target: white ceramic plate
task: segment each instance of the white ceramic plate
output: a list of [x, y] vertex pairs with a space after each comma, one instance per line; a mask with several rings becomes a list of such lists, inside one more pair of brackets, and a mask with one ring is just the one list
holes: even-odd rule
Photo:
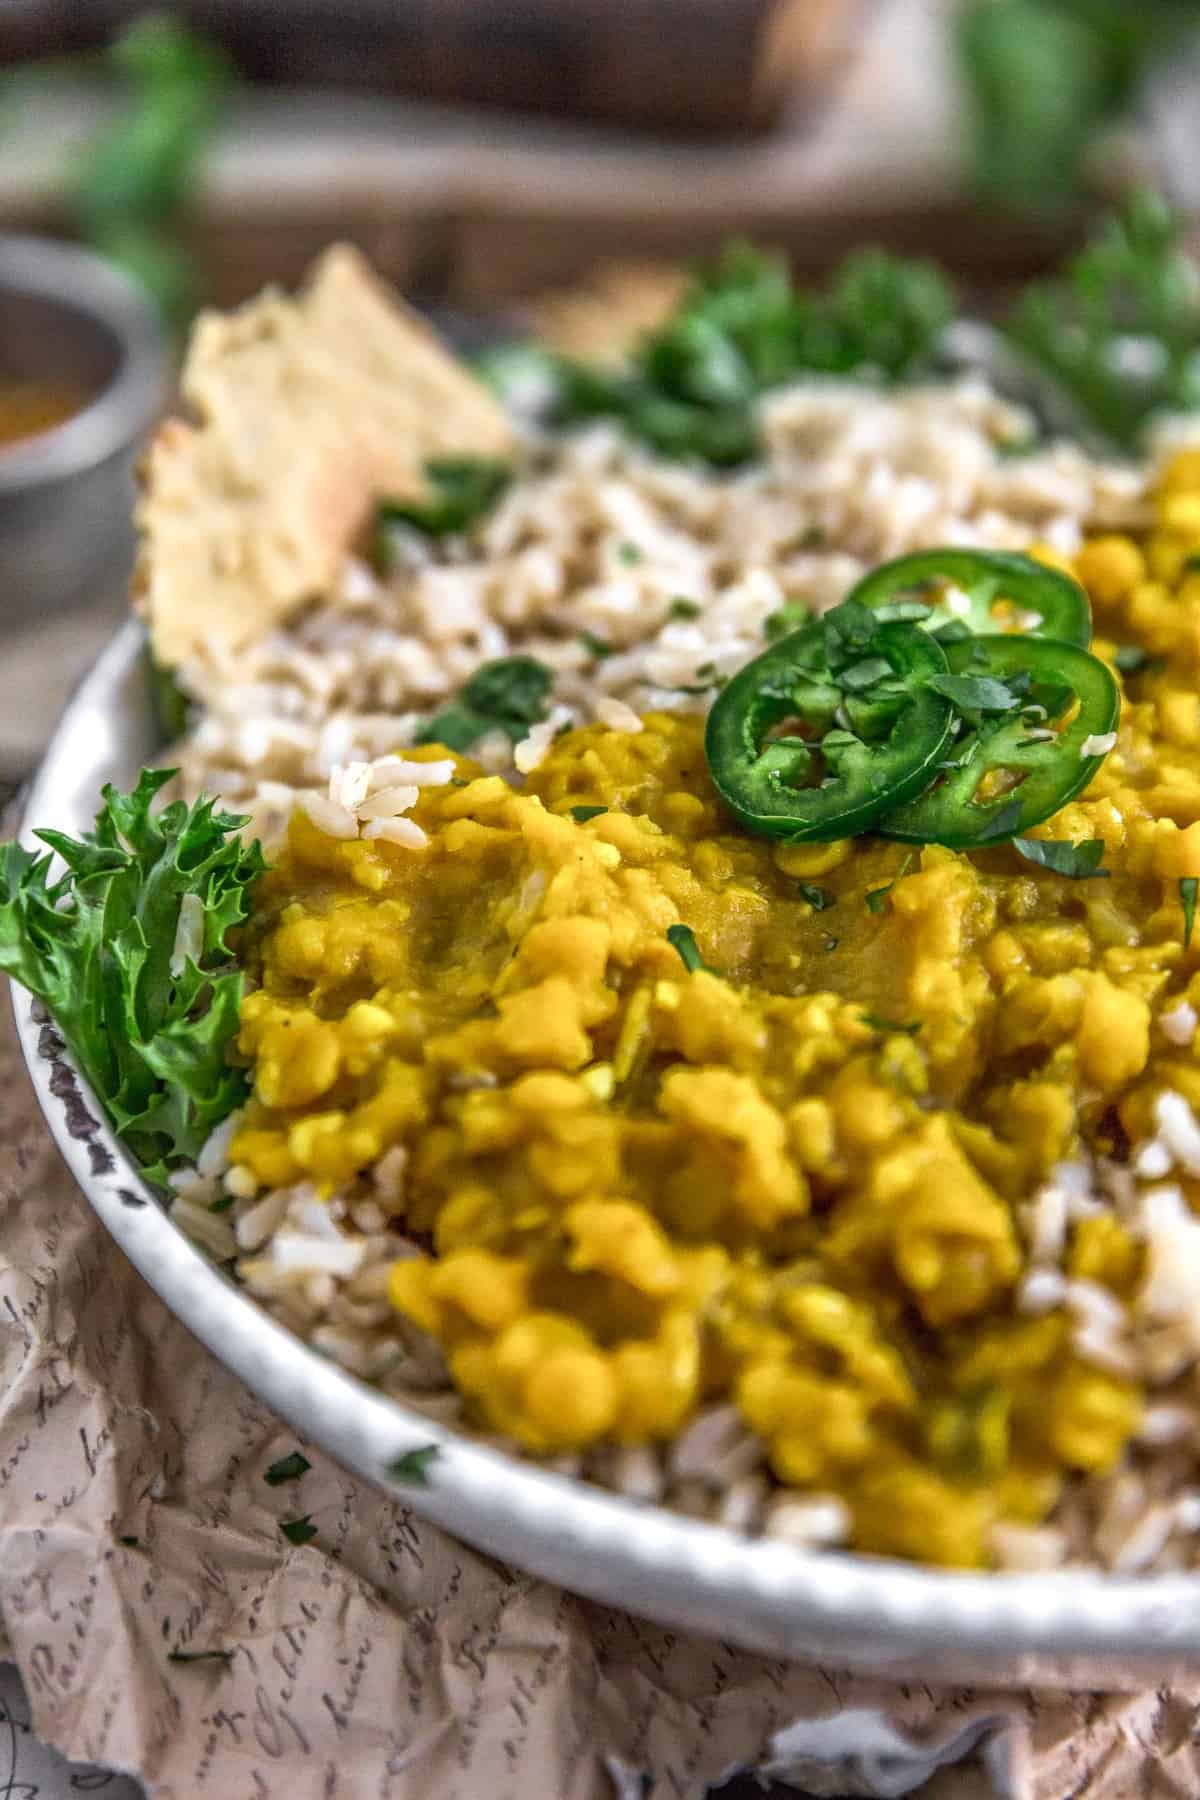
[[[658, 1620], [752, 1648], [837, 1665], [965, 1680], [1111, 1685], [1116, 1658], [1126, 1679], [1164, 1679], [1200, 1664], [1200, 1577], [1118, 1578], [1088, 1573], [988, 1575], [939, 1572], [857, 1555], [806, 1553], [637, 1504], [481, 1447], [386, 1399], [305, 1347], [194, 1249], [145, 1188], [67, 1063], [53, 1055], [29, 997], [18, 990], [14, 1004], [24, 1054], [46, 1119], [83, 1192], [118, 1244], [171, 1310], [284, 1419], [355, 1472], [402, 1498], [423, 1515], [482, 1549], [570, 1589]], [[114, 640], [70, 703], [29, 796], [26, 823], [77, 833], [91, 823], [102, 781], [129, 782], [160, 754], [144, 676], [140, 627], [130, 623]], [[389, 1483], [386, 1466], [401, 1453], [436, 1439], [441, 1446], [425, 1490]]]

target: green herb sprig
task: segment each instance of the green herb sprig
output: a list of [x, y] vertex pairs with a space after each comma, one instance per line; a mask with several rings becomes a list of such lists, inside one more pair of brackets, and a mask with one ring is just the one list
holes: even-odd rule
[[[953, 296], [947, 278], [931, 264], [868, 249], [848, 257], [821, 293], [796, 288], [783, 260], [735, 242], [712, 263], [696, 268], [686, 292], [669, 318], [643, 338], [626, 367], [611, 370], [528, 351], [515, 361], [509, 352], [484, 358], [483, 370], [515, 404], [535, 385], [552, 422], [565, 425], [603, 416], [618, 418], [632, 434], [666, 456], [729, 466], [746, 461], [758, 451], [757, 401], [764, 392], [807, 373], [886, 382], [901, 381], [934, 361], [941, 335], [953, 312]], [[531, 384], [532, 363], [537, 362], [541, 380]]]
[[1189, 948], [1194, 928], [1198, 889], [1200, 889], [1200, 881], [1194, 877], [1185, 877], [1179, 879], [1179, 892], [1184, 924], [1183, 943], [1185, 950]]
[[1117, 446], [1131, 449], [1155, 414], [1193, 410], [1200, 405], [1200, 277], [1184, 246], [1181, 224], [1158, 195], [1143, 191], [1132, 196], [1121, 211], [1105, 220], [1089, 244], [1056, 279], [1035, 283], [1024, 292], [1005, 327], [1014, 344], [1066, 390], [1088, 419]]
[[[251, 887], [266, 866], [258, 843], [248, 846], [236, 835], [246, 819], [217, 812], [213, 800], [176, 801], [155, 815], [152, 802], [176, 771], [146, 769], [131, 794], [106, 785], [94, 828], [78, 840], [48, 829], [36, 835], [67, 864], [64, 875], [51, 875], [53, 858], [12, 843], [0, 847], [0, 968], [44, 1003], [116, 1132], [149, 1182], [165, 1188], [171, 1169], [194, 1163], [209, 1134], [247, 1096], [247, 1076], [227, 1063], [226, 1050], [237, 1029], [244, 977], [232, 963], [230, 935], [248, 916]], [[176, 948], [183, 906], [192, 911], [199, 952], [177, 964]]]
[[429, 459], [423, 466], [430, 492], [426, 499], [409, 501], [385, 498], [377, 508], [374, 552], [376, 564], [386, 574], [395, 564], [394, 528], [399, 525], [436, 539], [467, 530], [491, 510], [510, 481], [513, 471], [508, 463], [498, 459], [471, 457]]
[[1110, 871], [1101, 867], [1105, 846], [1101, 839], [1091, 839], [1076, 843], [1060, 840], [1013, 837], [1011, 841], [1012, 846], [1025, 860], [1071, 879], [1109, 878]]
[[685, 924], [675, 924], [668, 928], [666, 935], [668, 940], [679, 956], [686, 970], [690, 973], [700, 972], [715, 973], [705, 962], [698, 946], [693, 930]]
[[515, 744], [527, 735], [529, 728], [546, 717], [553, 676], [548, 666], [528, 655], [518, 655], [483, 664], [462, 688], [456, 700], [426, 721], [414, 735], [417, 745], [436, 743], [455, 751], [466, 751], [492, 730], [502, 730]]
[[436, 1444], [428, 1444], [404, 1453], [387, 1465], [387, 1472], [393, 1480], [409, 1485], [423, 1488], [429, 1486], [429, 1471], [440, 1454], [440, 1447]]
[[270, 1465], [263, 1476], [268, 1486], [278, 1486], [299, 1478], [311, 1469], [311, 1463], [300, 1451], [294, 1450]]

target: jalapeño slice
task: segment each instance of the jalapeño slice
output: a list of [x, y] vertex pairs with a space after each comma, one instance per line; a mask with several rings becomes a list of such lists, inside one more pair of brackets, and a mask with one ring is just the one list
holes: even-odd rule
[[831, 613], [784, 638], [738, 672], [719, 695], [706, 723], [706, 753], [714, 783], [728, 808], [745, 828], [759, 835], [795, 840], [827, 840], [852, 835], [928, 787], [951, 742], [954, 708], [929, 685], [932, 677], [947, 673], [946, 653], [928, 633], [909, 623], [879, 622], [869, 610], [847, 601]]
[[[1089, 600], [1082, 587], [1066, 575], [1017, 553], [947, 548], [936, 548], [902, 556], [869, 572], [851, 592], [850, 598], [898, 617], [921, 617], [926, 629], [936, 634], [953, 627], [980, 635], [1013, 633], [1049, 638], [1087, 648], [1092, 637]], [[951, 599], [929, 588], [942, 582], [952, 584], [957, 594]]]
[[1104, 754], [1082, 754], [1086, 741], [1114, 731], [1120, 714], [1117, 685], [1105, 665], [1079, 646], [1019, 635], [995, 635], [966, 640], [945, 647], [952, 675], [984, 676], [1010, 686], [1019, 702], [1012, 712], [970, 720], [973, 728], [953, 743], [936, 784], [877, 823], [880, 833], [909, 842], [938, 843], [955, 848], [979, 847], [1022, 835], [1066, 805], [1085, 787], [1104, 761]]

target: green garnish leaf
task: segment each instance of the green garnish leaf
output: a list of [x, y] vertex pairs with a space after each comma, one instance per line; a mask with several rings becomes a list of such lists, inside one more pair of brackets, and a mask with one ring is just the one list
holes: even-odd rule
[[634, 565], [641, 562], [644, 558], [644, 552], [637, 544], [626, 541], [619, 544], [617, 551], [618, 558], [623, 564]]
[[871, 1012], [863, 1012], [860, 1016], [861, 1022], [873, 1030], [882, 1033], [901, 1033], [914, 1036], [922, 1029], [923, 1021], [899, 1022]]
[[[1086, 247], [1056, 280], [1036, 283], [1026, 290], [1006, 328], [1014, 343], [1065, 389], [1094, 426], [1120, 447], [1133, 448], [1153, 415], [1191, 411], [1200, 405], [1200, 282], [1186, 247], [1182, 225], [1159, 195], [1142, 191], [1131, 196], [1121, 211], [1107, 219]], [[998, 10], [991, 6], [972, 9], [979, 17]]]
[[1071, 879], [1107, 878], [1111, 872], [1100, 867], [1105, 847], [1101, 839], [1091, 839], [1076, 843], [1059, 840], [1042, 840], [1025, 837], [1014, 837], [1011, 845], [1025, 860]]
[[573, 806], [569, 809], [572, 817], [580, 824], [585, 823], [592, 819], [605, 814], [609, 811], [609, 807], [602, 805], [588, 805], [584, 804]]
[[1183, 944], [1185, 949], [1189, 948], [1193, 931], [1197, 899], [1197, 894], [1200, 883], [1196, 877], [1186, 877], [1179, 880], [1179, 890], [1184, 922]]
[[984, 837], [980, 839], [981, 846], [991, 846], [1011, 838], [1022, 817], [1022, 808], [1019, 801], [1011, 801], [994, 818]]
[[930, 679], [929, 686], [949, 700], [963, 716], [982, 713], [1004, 713], [1015, 709], [1019, 703], [1019, 696], [1010, 685], [994, 677], [948, 674], [938, 674]]
[[864, 897], [867, 908], [874, 915], [883, 911], [886, 898], [893, 888], [906, 874], [914, 859], [915, 852], [909, 852], [904, 857], [891, 881], [877, 889], [867, 892]]
[[670, 603], [667, 617], [672, 620], [683, 621], [694, 620], [700, 616], [703, 610], [700, 604], [684, 597], [675, 597]]
[[[120, 1139], [149, 1182], [166, 1188], [170, 1170], [194, 1163], [209, 1135], [247, 1096], [247, 1076], [227, 1063], [226, 1050], [236, 1032], [244, 982], [228, 938], [248, 916], [251, 888], [266, 866], [259, 844], [245, 845], [236, 834], [246, 819], [217, 812], [214, 800], [176, 801], [154, 815], [152, 804], [175, 770], [144, 770], [132, 794], [106, 786], [94, 829], [78, 841], [52, 830], [36, 834], [68, 865], [64, 874], [51, 878], [52, 857], [12, 843], [0, 847], [0, 968], [44, 1003]], [[175, 948], [190, 936], [193, 948], [178, 962]]]
[[441, 1452], [437, 1444], [429, 1444], [404, 1453], [388, 1465], [387, 1472], [393, 1480], [417, 1487], [427, 1487], [429, 1483], [429, 1468]]
[[715, 262], [697, 268], [683, 297], [669, 318], [644, 338], [626, 367], [609, 370], [550, 355], [537, 359], [535, 385], [527, 358], [521, 377], [527, 389], [536, 385], [538, 413], [559, 425], [607, 415], [663, 455], [730, 467], [758, 452], [757, 401], [764, 392], [809, 373], [896, 382], [933, 362], [941, 335], [953, 312], [953, 297], [945, 278], [931, 265], [865, 249], [846, 259], [822, 293], [797, 289], [783, 260], [734, 243]]
[[546, 665], [528, 655], [515, 655], [482, 665], [463, 687], [457, 699], [422, 725], [413, 738], [417, 745], [436, 743], [455, 751], [465, 751], [494, 729], [503, 731], [515, 744], [527, 735], [529, 727], [545, 719], [554, 675]]
[[298, 1478], [308, 1471], [312, 1466], [308, 1459], [299, 1451], [295, 1450], [270, 1465], [264, 1475], [265, 1482], [271, 1486], [277, 1486]]
[[228, 1663], [232, 1660], [233, 1651], [225, 1649], [210, 1649], [199, 1651], [168, 1651], [167, 1662], [175, 1664], [186, 1664], [212, 1661]]
[[152, 707], [164, 741], [170, 743], [183, 736], [188, 728], [195, 709], [194, 703], [181, 687], [175, 672], [158, 663], [147, 644], [145, 660]]
[[838, 682], [844, 689], [854, 692], [866, 690], [891, 677], [894, 673], [891, 666], [883, 657], [868, 657], [841, 669], [838, 674]]
[[208, 1209], [211, 1213], [220, 1214], [231, 1210], [235, 1203], [235, 1196], [231, 1194], [225, 1194], [210, 1203]]
[[821, 912], [835, 905], [835, 897], [824, 889], [818, 886], [800, 883], [799, 890], [801, 897], [812, 907], [815, 912]]
[[432, 493], [423, 501], [383, 500], [377, 510], [377, 528], [386, 534], [387, 525], [402, 524], [435, 538], [464, 531], [490, 511], [511, 479], [511, 467], [505, 462], [491, 458], [451, 457], [428, 460], [423, 468]]
[[71, 204], [80, 233], [145, 287], [169, 321], [182, 328], [196, 300], [193, 259], [183, 247], [178, 224], [198, 187], [204, 159], [234, 80], [232, 65], [217, 44], [161, 9], [133, 20], [113, 41], [103, 56], [103, 68], [119, 84], [120, 96], [105, 116], [105, 123], [72, 160]]
[[811, 609], [801, 603], [789, 602], [767, 617], [764, 623], [764, 634], [769, 642], [774, 642], [810, 623], [813, 617]]
[[594, 657], [601, 660], [614, 654], [614, 648], [609, 642], [586, 630], [579, 633], [579, 641], [589, 652]]
[[280, 1521], [280, 1530], [290, 1543], [297, 1546], [302, 1546], [312, 1541], [318, 1534], [318, 1529], [313, 1523], [310, 1515], [304, 1515], [299, 1518]]
[[704, 962], [691, 927], [683, 924], [676, 924], [667, 929], [666, 937], [676, 951], [688, 972], [701, 972], [716, 973]]

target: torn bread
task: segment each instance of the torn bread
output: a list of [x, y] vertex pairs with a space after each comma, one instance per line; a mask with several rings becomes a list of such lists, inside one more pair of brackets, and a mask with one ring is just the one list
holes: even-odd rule
[[172, 418], [161, 427], [145, 458], [137, 517], [140, 545], [134, 601], [148, 620], [156, 657], [172, 668], [211, 647], [232, 652], [265, 634], [301, 603], [327, 589], [381, 497], [419, 498], [426, 492], [424, 464], [442, 455], [504, 456], [513, 446], [509, 421], [489, 392], [449, 353], [426, 323], [385, 288], [356, 250], [336, 246], [322, 257], [297, 298], [272, 290], [232, 314], [204, 314], [194, 328], [181, 384], [190, 419]]

